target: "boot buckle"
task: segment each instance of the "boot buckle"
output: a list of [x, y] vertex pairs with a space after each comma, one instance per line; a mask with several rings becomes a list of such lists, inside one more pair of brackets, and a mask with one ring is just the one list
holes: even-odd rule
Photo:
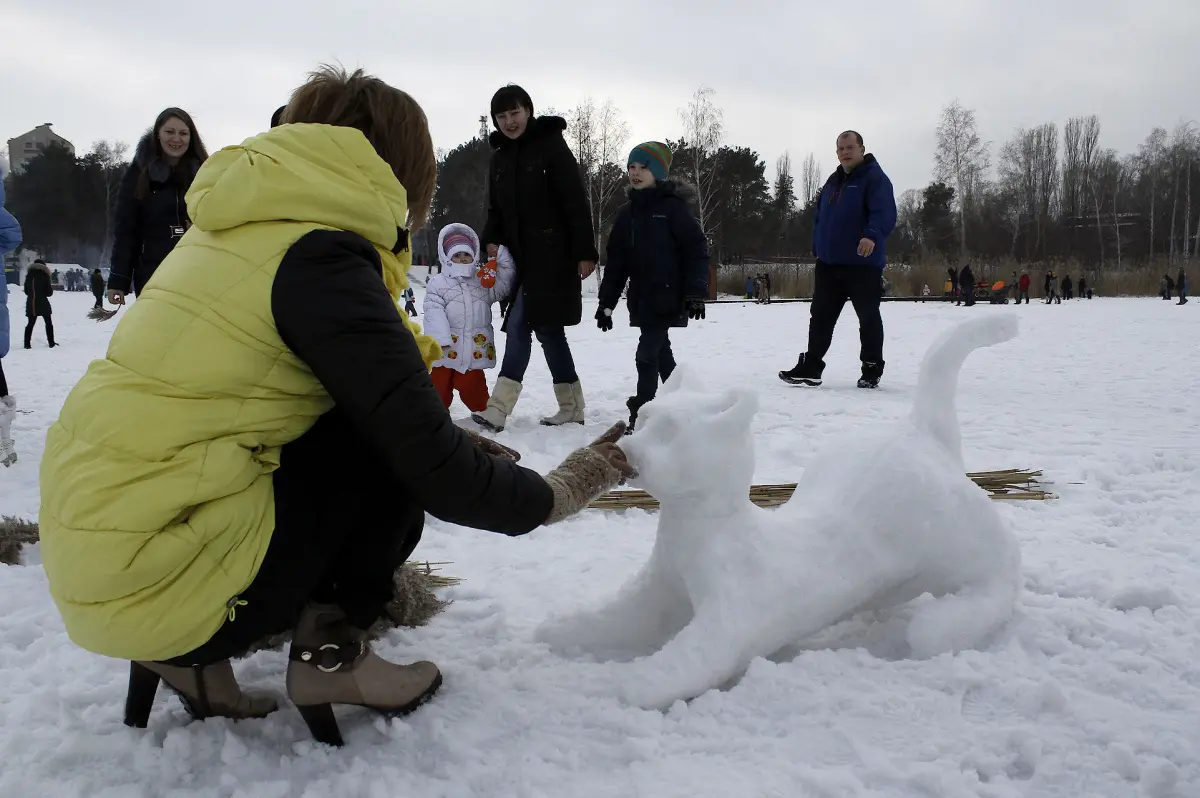
[[323, 673], [332, 673], [340, 670], [342, 666], [355, 661], [361, 656], [365, 648], [365, 642], [359, 641], [349, 645], [333, 643], [328, 643], [320, 646], [315, 652], [309, 648], [299, 652], [298, 660], [311, 664]]

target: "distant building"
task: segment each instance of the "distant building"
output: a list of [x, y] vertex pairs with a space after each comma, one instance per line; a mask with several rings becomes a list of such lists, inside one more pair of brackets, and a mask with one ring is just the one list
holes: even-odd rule
[[75, 150], [71, 142], [60, 136], [51, 130], [52, 123], [47, 122], [22, 135], [9, 139], [7, 143], [10, 168], [12, 172], [17, 173], [21, 172], [29, 161], [53, 143], [64, 147], [74, 156]]

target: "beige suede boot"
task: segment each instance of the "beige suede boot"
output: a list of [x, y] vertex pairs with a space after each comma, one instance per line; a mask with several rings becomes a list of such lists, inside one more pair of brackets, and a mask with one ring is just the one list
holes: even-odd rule
[[125, 725], [145, 729], [159, 683], [163, 682], [178, 695], [188, 713], [197, 721], [212, 717], [223, 717], [235, 719], [262, 718], [279, 708], [277, 703], [272, 697], [242, 692], [237, 682], [230, 662], [226, 660], [203, 668], [171, 666], [156, 662], [132, 661], [131, 665], [125, 712]]
[[472, 420], [489, 430], [497, 432], [503, 431], [508, 418], [512, 413], [522, 390], [523, 384], [504, 377], [500, 377], [490, 397], [486, 408], [481, 412], [472, 414]]
[[366, 632], [350, 626], [341, 610], [332, 605], [309, 605], [302, 614], [293, 637], [286, 680], [287, 691], [317, 742], [340, 747], [343, 742], [331, 705], [344, 704], [366, 707], [391, 716], [405, 715], [430, 699], [442, 684], [442, 675], [433, 663], [422, 661], [407, 665], [392, 664], [375, 655], [366, 640]]
[[541, 424], [547, 426], [557, 426], [571, 423], [584, 424], [585, 420], [584, 414], [585, 404], [581, 384], [578, 380], [569, 384], [554, 384], [554, 392], [559, 405], [559, 410], [555, 415], [541, 419]]

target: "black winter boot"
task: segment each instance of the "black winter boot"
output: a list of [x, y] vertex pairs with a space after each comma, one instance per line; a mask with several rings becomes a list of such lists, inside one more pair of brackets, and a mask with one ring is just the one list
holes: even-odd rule
[[648, 403], [638, 399], [636, 396], [632, 396], [627, 399], [626, 404], [630, 414], [628, 424], [625, 433], [626, 436], [632, 434], [635, 430], [638, 413], [641, 407]]
[[821, 375], [823, 370], [823, 364], [817, 363], [810, 363], [806, 353], [800, 355], [796, 366], [788, 371], [781, 371], [778, 375], [780, 379], [792, 385], [799, 385], [815, 387], [822, 385]]
[[858, 388], [873, 389], [877, 388], [883, 372], [885, 363], [882, 361], [875, 363], [865, 362], [862, 363], [862, 375], [856, 384]]

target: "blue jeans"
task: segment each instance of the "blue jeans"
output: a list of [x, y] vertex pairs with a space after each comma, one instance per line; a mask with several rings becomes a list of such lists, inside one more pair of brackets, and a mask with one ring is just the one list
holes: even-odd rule
[[542, 347], [554, 384], [570, 384], [579, 381], [564, 327], [544, 327], [536, 329], [531, 328], [526, 321], [524, 309], [524, 295], [522, 290], [514, 300], [507, 319], [506, 344], [499, 376], [518, 382], [522, 382], [531, 357], [532, 349], [532, 337], [535, 336]]

